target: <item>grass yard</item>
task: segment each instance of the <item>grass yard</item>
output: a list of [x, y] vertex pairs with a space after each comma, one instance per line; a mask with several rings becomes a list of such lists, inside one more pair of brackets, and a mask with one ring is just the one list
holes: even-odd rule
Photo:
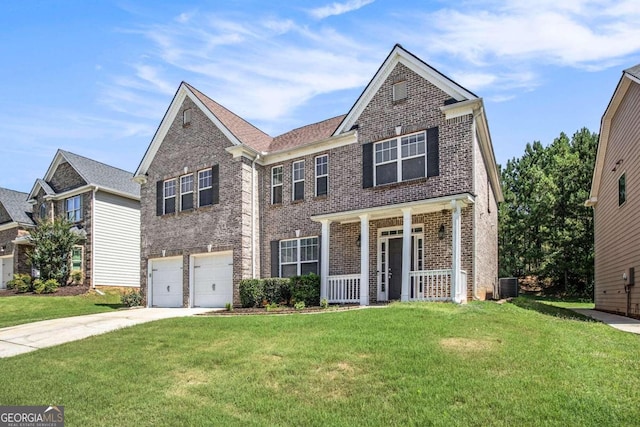
[[109, 290], [102, 296], [94, 292], [76, 296], [33, 296], [25, 295], [4, 297], [0, 298], [0, 328], [43, 320], [104, 312], [123, 307], [120, 303], [120, 292], [116, 290]]
[[65, 405], [66, 426], [209, 426], [338, 425], [531, 426], [638, 425], [640, 418], [640, 372], [637, 368], [640, 337], [575, 317], [561, 317], [538, 310], [539, 306], [475, 302], [461, 307], [451, 304], [396, 304], [386, 308], [309, 315], [269, 316], [230, 316], [183, 318], [158, 321], [0, 361], [0, 403], [7, 405]]

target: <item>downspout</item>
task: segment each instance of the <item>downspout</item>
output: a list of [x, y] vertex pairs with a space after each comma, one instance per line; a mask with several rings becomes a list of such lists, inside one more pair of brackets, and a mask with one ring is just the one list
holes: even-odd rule
[[96, 194], [100, 187], [95, 186], [92, 193], [91, 208], [91, 262], [90, 260], [91, 268], [91, 283], [94, 290], [96, 289], [95, 282], [95, 232], [94, 234], [95, 228], [95, 202]]
[[256, 173], [255, 165], [259, 158], [260, 158], [260, 154], [257, 154], [252, 162], [251, 189], [251, 260], [251, 276], [254, 280], [256, 276], [255, 273], [255, 171]]
[[[477, 210], [477, 206], [474, 202], [473, 211], [474, 209], [473, 222], [473, 246], [472, 263], [473, 267], [472, 288], [472, 296], [473, 300], [478, 300], [480, 299], [477, 293], [477, 274], [478, 270], [477, 261], [477, 248], [478, 244], [477, 239], [477, 229], [478, 225]], [[477, 111], [473, 113], [472, 128], [472, 158], [473, 166], [472, 164], [473, 178], [473, 194], [477, 197], [477, 186], [476, 171], [477, 173], [476, 164], [476, 146], [478, 142], [477, 139], [477, 118], [480, 113]]]

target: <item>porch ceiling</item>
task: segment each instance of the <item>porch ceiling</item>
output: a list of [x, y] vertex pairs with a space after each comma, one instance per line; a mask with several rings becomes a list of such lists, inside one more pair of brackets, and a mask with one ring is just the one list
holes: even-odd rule
[[403, 209], [410, 208], [412, 214], [421, 214], [453, 209], [457, 201], [464, 207], [474, 203], [474, 197], [468, 193], [463, 193], [454, 195], [416, 201], [376, 207], [324, 214], [311, 216], [311, 220], [319, 222], [325, 220], [342, 223], [359, 222], [361, 215], [369, 214], [369, 220], [395, 217], [403, 216]]

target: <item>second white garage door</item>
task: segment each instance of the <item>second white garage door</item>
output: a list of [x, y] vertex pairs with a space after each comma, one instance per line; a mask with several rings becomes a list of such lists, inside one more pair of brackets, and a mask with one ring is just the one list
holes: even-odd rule
[[193, 306], [198, 307], [224, 307], [228, 303], [233, 303], [233, 259], [232, 252], [222, 252], [220, 253], [193, 256]]
[[150, 305], [154, 307], [183, 307], [183, 289], [182, 285], [183, 281], [182, 257], [178, 258], [163, 258], [150, 260], [151, 280], [151, 286]]

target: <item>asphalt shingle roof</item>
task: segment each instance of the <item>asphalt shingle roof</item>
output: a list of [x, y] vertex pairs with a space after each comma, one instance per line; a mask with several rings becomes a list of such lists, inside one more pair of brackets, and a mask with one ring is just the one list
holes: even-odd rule
[[325, 139], [330, 137], [340, 124], [346, 115], [341, 115], [336, 117], [313, 124], [308, 125], [292, 130], [274, 138], [269, 148], [270, 153], [296, 147]]
[[640, 79], [640, 64], [639, 64], [625, 70], [625, 72], [635, 77]]
[[0, 188], [0, 202], [4, 207], [13, 221], [23, 224], [34, 224], [30, 214], [32, 207], [29, 203], [27, 203], [28, 194], [21, 192], [3, 188]]
[[133, 173], [125, 171], [121, 169], [63, 150], [59, 150], [64, 157], [89, 185], [94, 185], [114, 190], [137, 197], [140, 197], [140, 185], [133, 181]]

